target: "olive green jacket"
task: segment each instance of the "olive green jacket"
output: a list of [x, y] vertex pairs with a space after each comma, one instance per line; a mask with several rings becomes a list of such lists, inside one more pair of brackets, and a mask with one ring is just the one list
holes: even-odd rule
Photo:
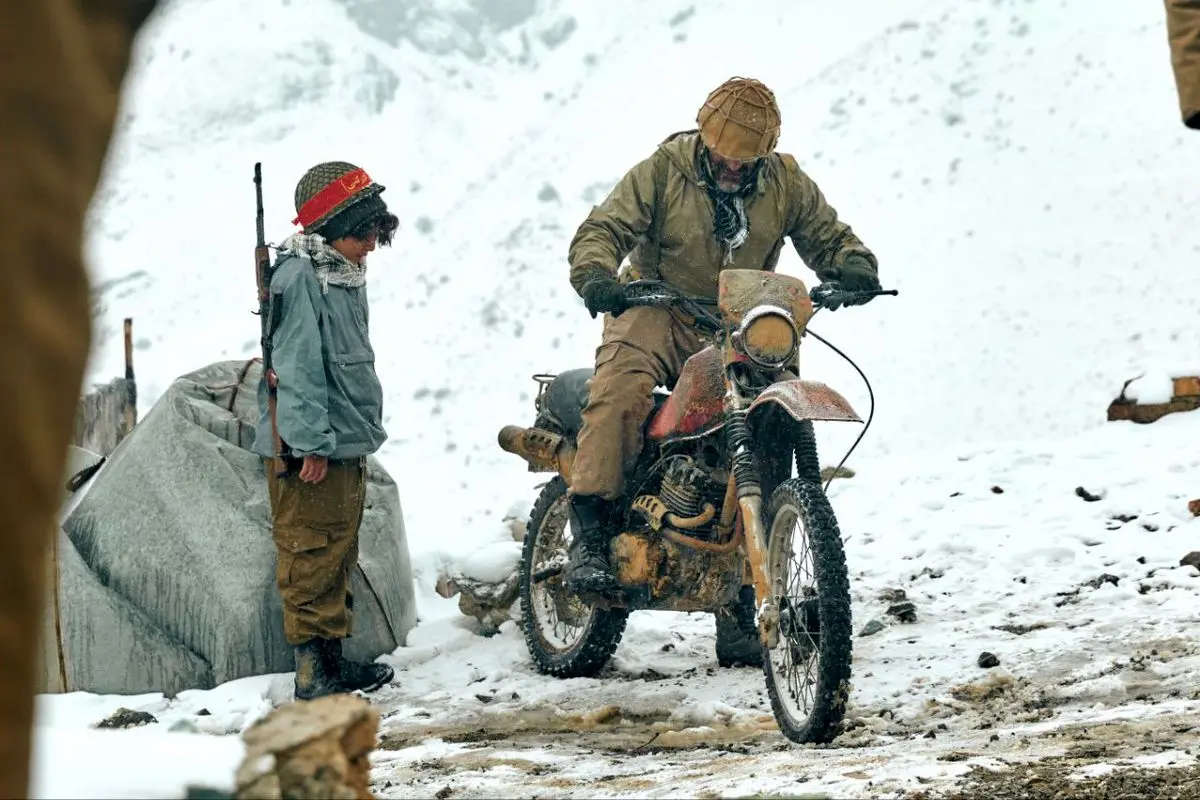
[[746, 242], [733, 252], [732, 263], [723, 266], [724, 248], [714, 235], [714, 205], [708, 193], [698, 159], [698, 132], [686, 131], [669, 136], [654, 153], [630, 169], [601, 204], [593, 208], [576, 233], [569, 247], [570, 281], [578, 293], [590, 272], [600, 269], [616, 276], [627, 255], [631, 264], [618, 275], [624, 281], [641, 278], [661, 278], [689, 296], [715, 299], [721, 268], [774, 270], [786, 237], [790, 238], [801, 259], [823, 280], [837, 279], [837, 269], [854, 253], [878, 269], [876, 258], [836, 213], [813, 180], [801, 170], [793, 156], [777, 152], [767, 159], [744, 206], [750, 229]]

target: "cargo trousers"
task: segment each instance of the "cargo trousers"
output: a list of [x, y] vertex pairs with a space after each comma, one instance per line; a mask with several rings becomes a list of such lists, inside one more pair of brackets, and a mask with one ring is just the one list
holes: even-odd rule
[[47, 556], [65, 476], [67, 454], [90, 346], [90, 288], [82, 254], [83, 222], [107, 153], [134, 37], [155, 5], [154, 0], [112, 0], [84, 3], [65, 0], [4, 0], [0, 5], [0, 214], [5, 226], [5, 254], [0, 260], [0, 356], [8, 383], [0, 396], [0, 445], [5, 457], [0, 496], [3, 519], [0, 542], [6, 557], [0, 560], [0, 798], [27, 798], [38, 654], [47, 576]]
[[664, 308], [636, 307], [624, 311], [619, 317], [605, 316], [601, 345], [596, 350], [595, 373], [589, 386], [589, 401], [582, 414], [583, 425], [577, 439], [577, 450], [572, 471], [571, 492], [577, 495], [595, 495], [613, 501], [622, 494], [626, 477], [634, 467], [643, 447], [645, 425], [654, 406], [652, 394], [655, 386], [673, 387], [685, 362], [706, 345], [705, 340], [683, 315]]
[[276, 581], [282, 599], [284, 631], [289, 644], [298, 645], [315, 638], [344, 639], [353, 633], [353, 599], [349, 582], [359, 557], [359, 533], [365, 506], [366, 470], [365, 459], [330, 460], [325, 478], [320, 483], [308, 483], [299, 478], [301, 460], [288, 460], [288, 473], [282, 477], [276, 476], [273, 460], [265, 462], [272, 517], [272, 534], [277, 550]]

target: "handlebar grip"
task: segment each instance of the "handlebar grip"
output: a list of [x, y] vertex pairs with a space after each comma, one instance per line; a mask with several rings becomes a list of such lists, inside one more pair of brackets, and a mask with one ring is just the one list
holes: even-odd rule
[[810, 299], [817, 308], [828, 308], [832, 310], [847, 305], [850, 301], [863, 298], [881, 296], [898, 296], [898, 290], [894, 289], [884, 290], [850, 291], [842, 290], [837, 282], [831, 281], [813, 288], [810, 293]]

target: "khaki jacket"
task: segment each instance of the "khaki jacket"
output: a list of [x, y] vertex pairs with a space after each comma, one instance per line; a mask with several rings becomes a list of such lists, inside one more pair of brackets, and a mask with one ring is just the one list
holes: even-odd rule
[[850, 254], [858, 254], [877, 269], [877, 259], [837, 215], [813, 180], [803, 172], [791, 155], [777, 153], [768, 158], [759, 174], [756, 188], [744, 203], [750, 231], [745, 243], [733, 252], [732, 263], [723, 266], [724, 249], [714, 235], [714, 205], [706, 189], [698, 158], [698, 132], [687, 131], [669, 136], [654, 153], [631, 168], [602, 203], [594, 207], [578, 229], [569, 247], [570, 280], [578, 293], [588, 273], [598, 268], [617, 276], [622, 261], [629, 255], [631, 265], [619, 274], [621, 279], [660, 278], [691, 297], [716, 298], [719, 271], [725, 267], [774, 271], [786, 236], [802, 259], [822, 280], [837, 276], [836, 270]]

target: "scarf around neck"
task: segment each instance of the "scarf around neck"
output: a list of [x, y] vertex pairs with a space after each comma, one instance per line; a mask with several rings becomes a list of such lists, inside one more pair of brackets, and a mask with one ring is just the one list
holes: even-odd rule
[[745, 243], [749, 232], [749, 222], [744, 207], [744, 199], [755, 187], [758, 175], [758, 168], [752, 171], [742, 186], [732, 192], [723, 191], [717, 185], [706, 154], [702, 154], [701, 162], [708, 193], [714, 204], [714, 235], [724, 247], [722, 266], [727, 266], [732, 263], [733, 252]]
[[329, 285], [335, 285], [350, 288], [362, 287], [366, 280], [366, 265], [352, 262], [328, 244], [320, 234], [306, 234], [299, 232], [290, 235], [278, 248], [280, 253], [304, 254], [309, 256], [313, 263], [316, 276], [322, 287], [322, 292], [327, 294]]

